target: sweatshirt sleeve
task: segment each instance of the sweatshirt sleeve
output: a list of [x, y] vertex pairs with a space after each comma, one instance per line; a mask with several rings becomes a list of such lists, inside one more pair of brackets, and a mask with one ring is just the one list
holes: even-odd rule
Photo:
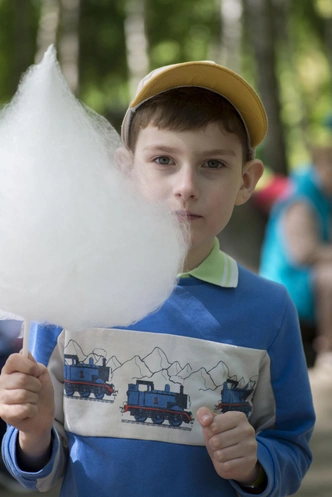
[[64, 448], [61, 442], [61, 438], [53, 427], [52, 434], [52, 441], [53, 441], [51, 458], [44, 468], [37, 472], [30, 472], [22, 471], [17, 463], [16, 450], [18, 430], [9, 425], [2, 442], [2, 451], [3, 459], [8, 470], [16, 480], [17, 480], [25, 487], [31, 490], [36, 490], [41, 492], [45, 492], [54, 486], [62, 476], [66, 458]]
[[[274, 409], [270, 413], [270, 417], [257, 429], [258, 459], [266, 473], [268, 481], [266, 488], [259, 496], [264, 497], [282, 497], [295, 493], [300, 486], [304, 476], [309, 468], [312, 460], [312, 456], [309, 444], [315, 420], [315, 416], [311, 391], [296, 310], [290, 298], [286, 294], [286, 304], [280, 305], [279, 309], [284, 309], [279, 330], [268, 348], [266, 358], [262, 366], [264, 370], [261, 376], [263, 383], [269, 381], [271, 385], [271, 396], [274, 400]], [[232, 483], [240, 496], [247, 496], [247, 492], [234, 482]], [[273, 404], [270, 399], [269, 405]]]
[[61, 348], [61, 328], [51, 325], [42, 325], [32, 324], [30, 331], [29, 345], [29, 349], [37, 361], [46, 365], [50, 372], [55, 393], [56, 413], [54, 425], [52, 432], [52, 454], [50, 459], [44, 468], [37, 472], [26, 472], [21, 470], [18, 464], [16, 450], [18, 430], [8, 425], [7, 431], [3, 439], [2, 446], [3, 459], [9, 472], [25, 487], [31, 490], [37, 490], [41, 492], [47, 491], [55, 485], [63, 475], [67, 457], [67, 442], [63, 426], [63, 412], [62, 403], [63, 381], [63, 361], [57, 360], [62, 353]]

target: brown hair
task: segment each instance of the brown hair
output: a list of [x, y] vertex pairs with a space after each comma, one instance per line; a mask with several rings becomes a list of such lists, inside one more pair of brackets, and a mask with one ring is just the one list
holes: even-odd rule
[[220, 95], [204, 88], [192, 87], [182, 87], [169, 90], [158, 95], [148, 100], [139, 106], [134, 115], [130, 127], [128, 145], [131, 150], [134, 151], [139, 131], [145, 128], [150, 124], [161, 129], [166, 129], [172, 131], [179, 131], [196, 130], [204, 127], [213, 122], [220, 124], [223, 130], [237, 135], [242, 143], [244, 162], [248, 161], [254, 158], [255, 154], [254, 149], [250, 146], [248, 136], [242, 120], [235, 108], [226, 99]]

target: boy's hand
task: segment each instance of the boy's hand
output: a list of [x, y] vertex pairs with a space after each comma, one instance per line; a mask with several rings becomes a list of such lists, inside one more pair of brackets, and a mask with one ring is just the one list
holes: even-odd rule
[[259, 477], [259, 465], [257, 459], [257, 443], [254, 429], [248, 421], [244, 413], [233, 411], [216, 415], [207, 408], [202, 406], [197, 412], [197, 418], [201, 425], [204, 438], [207, 449], [215, 469], [219, 476], [225, 479], [232, 479], [243, 485], [250, 485]]
[[0, 415], [2, 419], [19, 430], [26, 438], [43, 438], [46, 434], [50, 433], [53, 423], [55, 410], [54, 401], [54, 392], [51, 379], [47, 369], [44, 365], [37, 363], [30, 353], [28, 358], [20, 354], [12, 354], [7, 360], [2, 370], [0, 377]]

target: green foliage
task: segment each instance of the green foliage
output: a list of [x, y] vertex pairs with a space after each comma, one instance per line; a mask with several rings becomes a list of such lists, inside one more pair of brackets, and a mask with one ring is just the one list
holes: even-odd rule
[[220, 21], [217, 12], [217, 2], [214, 0], [206, 0], [203, 2], [200, 0], [160, 0], [157, 2], [154, 0], [146, 0], [146, 22], [147, 34], [150, 46], [150, 58], [151, 68], [183, 61], [206, 59], [211, 43], [219, 37]]
[[80, 36], [80, 97], [90, 106], [99, 112], [104, 112], [108, 107], [121, 105], [125, 106], [128, 100], [127, 83], [127, 68], [124, 35], [124, 2], [120, 0], [98, 0], [86, 0], [81, 3]]
[[324, 124], [327, 116], [332, 111], [332, 97], [331, 93], [332, 73], [331, 60], [329, 61], [326, 33], [326, 19], [320, 13], [317, 4], [320, 0], [303, 0], [299, 2], [292, 0], [290, 4], [289, 14], [287, 18], [287, 40], [280, 44], [278, 55], [278, 75], [281, 88], [282, 110], [282, 117], [289, 150], [291, 167], [310, 159], [310, 147], [314, 144], [325, 143], [331, 140], [331, 133]]
[[[276, 49], [277, 72], [281, 93], [282, 118], [291, 164], [307, 157], [310, 141], [322, 141], [332, 133], [322, 124], [332, 109], [332, 97], [331, 93], [332, 51], [328, 38], [332, 39], [332, 15], [331, 0], [286, 0], [274, 2], [277, 38]], [[118, 128], [129, 99], [128, 76], [124, 26], [127, 0], [81, 0], [79, 34], [80, 40], [80, 77], [79, 96], [85, 103], [101, 113], [109, 116]], [[145, 21], [150, 69], [163, 65], [195, 59], [210, 59], [213, 48], [219, 43], [222, 26], [220, 18], [220, 0], [145, 0]], [[0, 106], [9, 100], [15, 92], [20, 76], [34, 60], [42, 0], [0, 0]], [[256, 87], [257, 66], [244, 15], [241, 60], [243, 75]], [[287, 8], [287, 14], [283, 17], [282, 8]]]
[[13, 95], [16, 90], [21, 74], [33, 63], [35, 48], [36, 35], [39, 18], [39, 7], [40, 1], [10, 0], [0, 0], [0, 72], [1, 76], [0, 81], [0, 106], [8, 101]]

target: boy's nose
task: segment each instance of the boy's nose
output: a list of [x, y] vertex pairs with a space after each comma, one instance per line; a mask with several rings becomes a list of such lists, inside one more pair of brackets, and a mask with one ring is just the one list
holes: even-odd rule
[[198, 179], [196, 176], [195, 171], [189, 170], [180, 170], [175, 180], [175, 184], [174, 188], [175, 196], [183, 198], [185, 200], [191, 199], [193, 200], [199, 198], [199, 188]]

